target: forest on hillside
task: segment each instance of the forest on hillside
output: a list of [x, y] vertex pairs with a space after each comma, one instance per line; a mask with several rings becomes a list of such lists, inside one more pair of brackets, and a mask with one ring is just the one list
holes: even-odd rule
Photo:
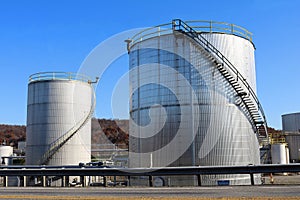
[[[128, 137], [129, 125], [128, 120], [118, 120], [102, 119], [98, 119], [92, 118], [92, 144], [106, 143], [110, 143], [117, 144], [126, 148], [128, 148]], [[0, 144], [4, 144], [12, 146], [16, 148], [19, 141], [26, 141], [26, 126], [14, 125], [10, 125], [0, 124]]]
[[[92, 144], [106, 144], [111, 143], [128, 149], [129, 137], [129, 120], [98, 119], [92, 118]], [[18, 141], [26, 141], [26, 126], [14, 125], [8, 125], [0, 124], [0, 143], [16, 147], [17, 148]], [[280, 133], [282, 130], [276, 130], [273, 128], [269, 127], [268, 130], [269, 133]]]

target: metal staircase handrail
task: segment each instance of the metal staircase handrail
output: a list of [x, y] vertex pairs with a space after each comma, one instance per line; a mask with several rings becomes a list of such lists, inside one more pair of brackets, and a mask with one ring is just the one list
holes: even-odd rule
[[[172, 27], [173, 31], [182, 31], [186, 33], [192, 34], [192, 39], [196, 40], [195, 38], [199, 39], [195, 42], [197, 42], [210, 53], [214, 55], [222, 61], [222, 62], [224, 62], [219, 64], [224, 64], [225, 63], [232, 73], [236, 75], [237, 79], [239, 79], [247, 89], [249, 91], [249, 95], [251, 95], [255, 102], [256, 103], [258, 112], [260, 112], [263, 122], [267, 127], [267, 123], [265, 115], [261, 105], [255, 93], [249, 84], [239, 71], [236, 68], [221, 52], [206, 39], [191, 27], [181, 20], [180, 19], [176, 19], [172, 21]], [[253, 116], [251, 116], [255, 124], [256, 121]]]
[[89, 120], [92, 116], [94, 112], [96, 104], [96, 98], [95, 93], [93, 90], [92, 104], [88, 114], [82, 120], [77, 123], [68, 131], [67, 132], [52, 143], [50, 144], [50, 148], [46, 151], [42, 157], [41, 161], [38, 163], [41, 163], [41, 165], [44, 165], [48, 163], [48, 162], [57, 151], [74, 136]]

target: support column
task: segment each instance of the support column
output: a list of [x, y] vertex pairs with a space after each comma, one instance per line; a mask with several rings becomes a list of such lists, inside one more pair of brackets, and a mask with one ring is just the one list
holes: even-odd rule
[[70, 177], [68, 176], [66, 176], [66, 184], [69, 188], [70, 184], [69, 185], [70, 182]]
[[198, 186], [201, 186], [201, 175], [199, 174], [197, 174], [197, 178]]
[[131, 185], [130, 182], [131, 177], [129, 175], [128, 177], [127, 186], [130, 186]]
[[25, 176], [23, 176], [23, 187], [26, 187], [27, 185], [27, 177]]
[[42, 176], [42, 187], [46, 187], [46, 176]]
[[3, 183], [4, 187], [8, 187], [8, 176], [4, 176], [3, 179]]
[[116, 180], [116, 176], [114, 176], [114, 186], [118, 185], [117, 184]]
[[103, 179], [104, 187], [108, 186], [107, 185], [107, 181], [106, 176], [103, 176]]
[[61, 179], [61, 185], [62, 187], [66, 187], [66, 176], [62, 176]]
[[254, 174], [252, 173], [250, 173], [251, 185], [255, 185], [254, 180]]
[[85, 176], [80, 176], [80, 182], [82, 185], [82, 187], [85, 187], [86, 185]]
[[153, 177], [151, 176], [149, 176], [149, 186], [152, 187], [153, 187]]

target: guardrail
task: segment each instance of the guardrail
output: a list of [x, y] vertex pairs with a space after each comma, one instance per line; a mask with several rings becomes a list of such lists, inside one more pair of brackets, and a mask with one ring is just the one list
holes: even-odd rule
[[198, 167], [194, 166], [190, 167], [175, 167], [153, 168], [103, 168], [103, 166], [98, 167], [94, 166], [93, 167], [65, 166], [0, 166], [0, 175], [5, 177], [10, 176], [20, 176], [24, 177], [29, 176], [59, 176], [63, 177], [68, 176], [82, 176], [80, 177], [89, 176], [128, 176], [126, 177], [135, 176], [149, 176], [149, 186], [152, 186], [152, 176], [171, 176], [192, 175], [196, 175], [198, 178], [198, 184], [200, 187], [201, 183], [200, 176], [203, 175], [226, 174], [249, 174], [251, 181], [251, 185], [254, 185], [254, 174], [265, 173], [282, 173], [291, 172], [293, 173], [300, 172], [300, 164], [289, 164], [285, 165], [279, 164], [273, 164], [271, 165], [259, 165], [237, 166], [200, 166]]

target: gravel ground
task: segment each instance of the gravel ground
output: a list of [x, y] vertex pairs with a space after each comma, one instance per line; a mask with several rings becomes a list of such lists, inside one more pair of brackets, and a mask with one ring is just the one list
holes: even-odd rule
[[264, 179], [265, 183], [266, 184], [283, 185], [300, 185], [300, 174], [290, 173], [285, 175], [281, 174], [274, 174], [273, 177], [273, 184], [271, 181], [270, 175], [265, 175], [261, 178]]

